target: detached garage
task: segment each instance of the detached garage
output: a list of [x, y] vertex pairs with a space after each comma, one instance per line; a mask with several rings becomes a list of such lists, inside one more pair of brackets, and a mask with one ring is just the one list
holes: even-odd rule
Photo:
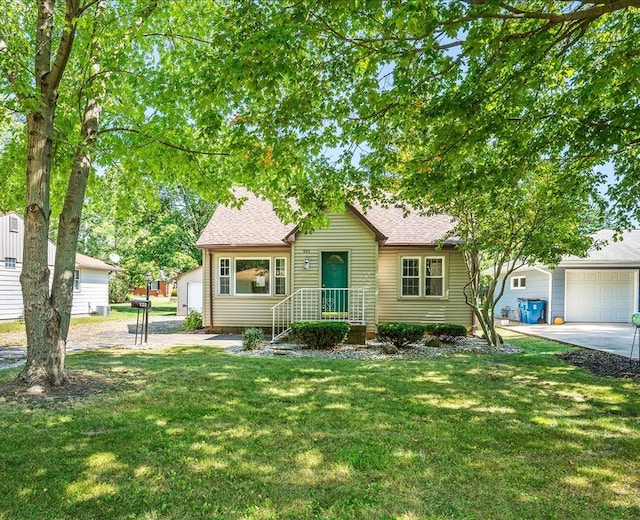
[[640, 310], [640, 230], [634, 230], [624, 233], [621, 240], [614, 241], [614, 231], [604, 230], [592, 235], [597, 246], [584, 258], [573, 256], [564, 257], [558, 266], [552, 267], [543, 265], [527, 266], [514, 271], [507, 281], [503, 295], [496, 305], [496, 316], [518, 322], [519, 317], [513, 310], [518, 308], [518, 299], [545, 299], [547, 310], [547, 323], [553, 323], [558, 317], [567, 322], [611, 323], [630, 323], [632, 314]]
[[202, 290], [203, 267], [199, 267], [180, 276], [177, 281], [177, 315], [187, 315], [189, 310], [195, 310], [202, 312], [203, 297]]

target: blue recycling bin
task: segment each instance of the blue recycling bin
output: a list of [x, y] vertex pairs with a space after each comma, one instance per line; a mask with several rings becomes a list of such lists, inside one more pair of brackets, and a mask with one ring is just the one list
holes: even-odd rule
[[538, 299], [518, 298], [518, 305], [520, 316], [520, 322], [528, 324], [533, 324], [546, 323], [545, 312], [546, 304], [545, 300]]

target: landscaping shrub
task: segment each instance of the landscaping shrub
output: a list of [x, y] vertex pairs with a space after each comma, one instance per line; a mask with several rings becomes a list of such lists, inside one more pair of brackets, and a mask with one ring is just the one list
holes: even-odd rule
[[467, 333], [466, 327], [462, 325], [443, 323], [435, 323], [433, 324], [429, 324], [424, 327], [426, 332], [434, 336], [445, 337], [466, 337]]
[[323, 321], [319, 322], [299, 322], [291, 324], [291, 337], [297, 342], [312, 348], [331, 348], [344, 341], [350, 329], [350, 325], [345, 322], [338, 322]]
[[402, 348], [419, 341], [423, 338], [425, 328], [423, 325], [395, 322], [384, 322], [378, 324], [378, 335], [379, 339], [385, 342], [393, 344], [396, 348]]
[[183, 325], [184, 329], [189, 331], [196, 330], [202, 328], [203, 324], [202, 314], [199, 312], [194, 310], [190, 310], [188, 314], [184, 321]]
[[264, 330], [257, 328], [250, 328], [245, 330], [242, 337], [243, 347], [247, 350], [254, 350], [258, 348], [264, 341]]
[[127, 301], [129, 288], [128, 283], [124, 276], [120, 275], [120, 276], [117, 275], [109, 280], [108, 293], [109, 291], [109, 303], [123, 303]]

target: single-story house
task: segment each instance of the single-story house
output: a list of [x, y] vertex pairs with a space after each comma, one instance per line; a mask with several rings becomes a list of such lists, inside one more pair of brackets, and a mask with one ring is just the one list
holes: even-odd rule
[[189, 311], [194, 310], [202, 313], [203, 303], [203, 266], [199, 267], [180, 275], [177, 280], [177, 306], [176, 315], [187, 315]]
[[[23, 258], [24, 224], [22, 217], [14, 213], [0, 214], [0, 320], [12, 320], [19, 319], [23, 314], [23, 301], [20, 280]], [[96, 313], [100, 310], [108, 308], [109, 302], [108, 288], [109, 274], [121, 269], [97, 259], [78, 253], [76, 257], [76, 262], [74, 274], [74, 282], [73, 303], [71, 313], [77, 315]], [[53, 277], [53, 264], [55, 257], [55, 245], [49, 240], [48, 250], [49, 266]]]
[[555, 269], [544, 265], [525, 266], [514, 271], [508, 278], [503, 295], [496, 305], [496, 317], [520, 320], [518, 298], [526, 305], [528, 301], [539, 299], [545, 301], [545, 309], [541, 322], [554, 323], [557, 317], [567, 322], [580, 322], [621, 323], [630, 322], [632, 313], [639, 312], [640, 230], [633, 230], [623, 234], [623, 240], [613, 241], [614, 231], [604, 230], [592, 235], [599, 247], [594, 247], [585, 258], [565, 256]]
[[291, 322], [319, 320], [344, 320], [365, 329], [368, 336], [375, 335], [376, 323], [390, 321], [417, 323], [448, 322], [471, 326], [472, 314], [464, 299], [463, 290], [468, 278], [463, 258], [454, 241], [447, 241], [439, 247], [439, 241], [453, 228], [448, 216], [423, 216], [413, 211], [405, 216], [403, 208], [376, 206], [365, 212], [349, 204], [343, 213], [327, 213], [331, 226], [308, 233], [304, 232], [296, 225], [282, 223], [269, 203], [249, 193], [236, 193], [249, 198], [240, 208], [219, 206], [196, 243], [203, 251], [203, 324], [212, 331], [240, 331], [248, 327], [260, 327], [272, 331], [275, 337], [286, 332]]

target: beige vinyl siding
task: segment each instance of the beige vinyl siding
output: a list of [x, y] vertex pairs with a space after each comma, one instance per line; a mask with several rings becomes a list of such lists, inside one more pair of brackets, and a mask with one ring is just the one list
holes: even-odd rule
[[[365, 318], [367, 325], [367, 331], [374, 332], [377, 319], [377, 264], [378, 246], [373, 232], [364, 225], [354, 214], [348, 210], [343, 214], [328, 214], [331, 224], [329, 228], [317, 230], [309, 234], [300, 232], [296, 235], [292, 250], [293, 264], [293, 291], [303, 288], [321, 288], [321, 268], [322, 252], [348, 252], [348, 282], [349, 288], [365, 288]], [[304, 258], [310, 258], [310, 269], [304, 269]]]
[[[463, 289], [468, 280], [462, 255], [453, 249], [417, 248], [381, 248], [379, 258], [379, 288], [378, 299], [379, 303], [378, 318], [380, 322], [389, 322], [428, 323], [445, 322], [471, 326], [472, 318], [470, 307], [465, 304]], [[405, 257], [420, 257], [422, 263], [421, 276], [424, 277], [424, 260], [426, 256], [441, 257], [445, 258], [445, 284], [443, 297], [402, 297], [400, 291], [400, 281], [401, 259]]]
[[[204, 326], [218, 330], [254, 327], [263, 327], [270, 328], [272, 324], [272, 313], [271, 308], [290, 294], [290, 248], [272, 249], [256, 249], [221, 250], [215, 251], [210, 255], [206, 255], [204, 278]], [[235, 260], [249, 258], [269, 258], [271, 262], [270, 295], [234, 295], [234, 282], [233, 284]], [[275, 284], [273, 275], [275, 258], [286, 258], [287, 266], [287, 296], [274, 296]], [[231, 295], [219, 295], [217, 284], [218, 264], [220, 258], [229, 258], [231, 267]]]

